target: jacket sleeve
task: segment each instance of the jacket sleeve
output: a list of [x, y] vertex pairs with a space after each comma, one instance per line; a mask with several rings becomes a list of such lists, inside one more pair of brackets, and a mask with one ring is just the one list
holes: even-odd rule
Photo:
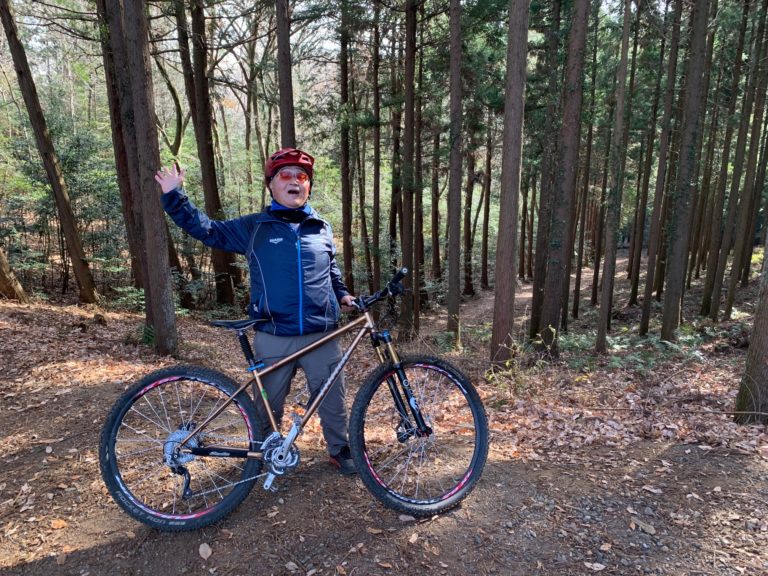
[[335, 258], [337, 250], [332, 238], [332, 233], [329, 227], [328, 231], [331, 238], [332, 249], [330, 265], [330, 274], [332, 286], [337, 299], [340, 303], [343, 297], [350, 294], [342, 279], [342, 275], [338, 266]]
[[182, 189], [178, 188], [176, 190], [166, 193], [161, 196], [162, 205], [165, 211], [178, 226], [187, 232], [194, 238], [201, 241], [208, 246], [226, 251], [243, 254], [246, 252], [249, 240], [249, 229], [244, 218], [240, 218], [222, 221], [210, 219], [205, 213], [195, 206]]

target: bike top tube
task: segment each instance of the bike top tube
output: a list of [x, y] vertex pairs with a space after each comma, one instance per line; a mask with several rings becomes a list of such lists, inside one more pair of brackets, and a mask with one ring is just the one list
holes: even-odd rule
[[370, 311], [365, 311], [361, 316], [329, 333], [292, 354], [285, 357], [271, 365], [255, 372], [253, 379], [260, 378], [266, 375], [318, 348], [330, 341], [364, 324], [364, 331], [371, 331], [376, 328]]
[[[237, 395], [243, 392], [253, 383], [257, 383], [260, 392], [264, 392], [261, 382], [261, 377], [275, 370], [316, 349], [335, 338], [360, 327], [360, 331], [349, 350], [345, 354], [331, 378], [324, 384], [313, 405], [315, 409], [330, 388], [329, 381], [331, 384], [345, 364], [351, 353], [357, 346], [364, 333], [374, 331], [375, 325], [370, 311], [366, 310], [361, 316], [329, 333], [298, 351], [265, 368], [254, 373], [252, 378], [243, 384], [220, 406], [205, 419], [196, 429], [191, 431], [178, 445], [183, 447], [193, 436], [201, 431], [212, 421], [221, 414]], [[277, 431], [277, 424], [274, 419], [269, 401], [262, 394], [262, 398], [273, 429]], [[311, 405], [305, 416], [302, 426], [314, 411]]]

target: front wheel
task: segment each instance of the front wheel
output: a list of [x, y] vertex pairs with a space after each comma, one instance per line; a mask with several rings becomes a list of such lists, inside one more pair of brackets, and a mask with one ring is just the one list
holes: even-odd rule
[[[355, 464], [366, 487], [386, 506], [416, 516], [427, 516], [446, 511], [458, 505], [474, 487], [481, 475], [488, 453], [488, 426], [486, 414], [475, 388], [459, 370], [442, 359], [426, 357], [406, 357], [400, 364], [415, 401], [409, 407], [398, 371], [391, 363], [382, 365], [373, 372], [362, 386], [355, 400], [350, 417], [350, 445]], [[414, 416], [414, 408], [419, 411], [424, 423], [419, 427]], [[403, 402], [397, 402], [398, 393]]]
[[216, 447], [218, 453], [202, 456], [182, 451], [181, 442], [237, 391], [238, 385], [225, 375], [205, 368], [190, 366], [177, 366], [149, 374], [127, 391], [116, 403], [103, 428], [99, 452], [102, 477], [112, 497], [132, 517], [151, 527], [168, 531], [194, 530], [212, 524], [231, 512], [248, 494], [260, 472], [262, 461], [229, 456], [225, 449], [254, 450], [260, 445], [256, 411], [249, 397], [244, 393], [239, 394], [208, 426], [192, 436], [185, 447], [189, 449]]

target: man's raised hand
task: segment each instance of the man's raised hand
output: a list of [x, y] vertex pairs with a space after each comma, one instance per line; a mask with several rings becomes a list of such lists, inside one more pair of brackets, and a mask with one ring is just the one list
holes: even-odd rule
[[170, 192], [182, 186], [185, 174], [184, 169], [180, 169], [175, 164], [170, 167], [163, 167], [155, 174], [155, 179], [161, 187], [163, 194]]

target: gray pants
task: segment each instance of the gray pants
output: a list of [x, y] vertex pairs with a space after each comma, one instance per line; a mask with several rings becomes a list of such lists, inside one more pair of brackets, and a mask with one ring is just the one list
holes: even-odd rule
[[[280, 424], [283, 415], [285, 399], [290, 390], [291, 381], [299, 367], [304, 371], [311, 396], [321, 387], [341, 358], [341, 347], [337, 338], [309, 353], [265, 376], [262, 381], [276, 420]], [[325, 440], [330, 454], [335, 455], [344, 447], [348, 445], [346, 411], [344, 402], [345, 390], [343, 373], [341, 372], [318, 409]], [[326, 333], [317, 333], [298, 336], [277, 336], [257, 331], [254, 341], [256, 358], [263, 358], [266, 365], [270, 365], [323, 337]], [[255, 402], [262, 425], [262, 434], [266, 437], [272, 430], [263, 402], [256, 398]]]

